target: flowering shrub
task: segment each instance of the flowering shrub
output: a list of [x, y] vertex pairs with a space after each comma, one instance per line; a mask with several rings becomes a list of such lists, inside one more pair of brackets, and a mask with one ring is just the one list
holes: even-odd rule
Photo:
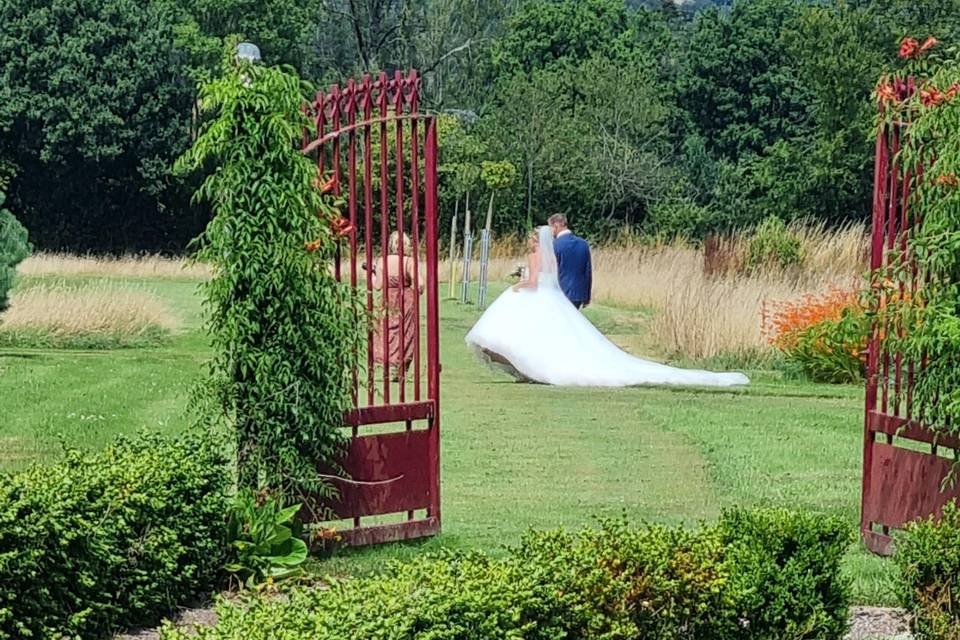
[[[906, 238], [903, 260], [892, 255], [887, 265], [872, 275], [871, 293], [878, 326], [899, 329], [880, 332], [882, 353], [901, 355], [907, 362], [925, 362], [916, 372], [910, 392], [913, 409], [935, 432], [956, 434], [960, 423], [960, 371], [955, 364], [960, 358], [960, 259], [960, 159], [960, 137], [957, 133], [960, 115], [960, 54], [955, 47], [940, 47], [934, 38], [921, 41], [908, 37], [901, 42], [900, 58], [903, 64], [895, 76], [883, 78], [875, 94], [880, 107], [878, 133], [900, 126], [899, 166], [910, 169], [910, 217], [917, 221]], [[910, 282], [919, 273], [924, 286], [911, 297], [895, 295], [900, 282]]]
[[807, 377], [818, 382], [838, 383], [857, 382], [864, 375], [865, 359], [864, 355], [869, 333], [869, 320], [861, 306], [857, 291], [834, 288], [822, 295], [809, 294], [798, 300], [765, 304], [762, 317], [763, 330], [770, 343], [782, 352], [788, 361]]

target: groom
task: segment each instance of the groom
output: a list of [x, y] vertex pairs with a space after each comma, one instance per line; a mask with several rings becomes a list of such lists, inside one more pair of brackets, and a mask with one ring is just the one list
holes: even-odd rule
[[554, 214], [548, 220], [548, 224], [551, 228], [555, 239], [554, 248], [558, 262], [559, 278], [560, 287], [566, 296], [575, 307], [579, 309], [587, 306], [591, 301], [592, 278], [592, 271], [590, 250], [586, 241], [572, 233], [569, 229], [566, 216], [562, 214]]

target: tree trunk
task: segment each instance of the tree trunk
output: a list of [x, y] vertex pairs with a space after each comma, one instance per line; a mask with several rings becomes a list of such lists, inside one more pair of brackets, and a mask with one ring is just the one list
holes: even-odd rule
[[528, 229], [533, 227], [532, 204], [533, 174], [533, 162], [532, 159], [528, 161], [527, 172], [527, 225]]
[[485, 229], [489, 234], [491, 230], [494, 206], [495, 190], [491, 190], [490, 199], [489, 198], [488, 209], [485, 224]]
[[464, 232], [464, 237], [470, 233], [471, 218], [470, 201], [470, 192], [468, 191], [465, 198], [465, 209]]
[[451, 222], [449, 258], [450, 262], [449, 293], [450, 298], [455, 298], [456, 262], [457, 255], [456, 238], [456, 233], [460, 199], [458, 196], [455, 201], [455, 211]]

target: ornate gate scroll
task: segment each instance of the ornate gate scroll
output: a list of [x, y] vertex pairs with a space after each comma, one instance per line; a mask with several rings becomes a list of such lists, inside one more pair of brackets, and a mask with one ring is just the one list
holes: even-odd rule
[[[439, 459], [440, 395], [437, 198], [437, 131], [435, 118], [419, 111], [420, 79], [413, 70], [407, 75], [368, 77], [319, 93], [311, 106], [316, 129], [304, 142], [304, 152], [315, 156], [320, 173], [332, 181], [333, 194], [345, 199], [345, 217], [349, 220], [335, 265], [337, 276], [358, 290], [381, 330], [368, 332], [366, 351], [361, 357], [366, 369], [354, 376], [353, 392], [354, 406], [345, 421], [352, 433], [343, 467], [352, 482], [336, 482], [340, 497], [329, 505], [341, 520], [351, 521], [350, 528], [343, 532], [348, 543], [356, 546], [435, 535], [440, 529]], [[402, 274], [389, 274], [387, 260], [389, 237], [395, 232], [408, 237], [411, 244], [397, 243], [400, 259], [415, 257], [412, 283], [405, 282]], [[391, 353], [388, 324], [399, 327], [394, 332], [402, 354], [409, 354], [408, 368], [383, 366], [375, 362], [374, 352]], [[373, 270], [363, 266], [374, 264], [384, 282], [393, 278], [399, 283], [398, 304], [386, 304], [383, 292], [375, 290]], [[423, 290], [414, 283], [423, 280]]]

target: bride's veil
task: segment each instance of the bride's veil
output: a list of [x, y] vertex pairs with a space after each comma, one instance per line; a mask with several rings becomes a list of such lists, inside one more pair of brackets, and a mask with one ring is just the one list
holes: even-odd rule
[[554, 239], [552, 229], [547, 225], [539, 227], [540, 267], [541, 273], [558, 274], [558, 265], [554, 248]]

